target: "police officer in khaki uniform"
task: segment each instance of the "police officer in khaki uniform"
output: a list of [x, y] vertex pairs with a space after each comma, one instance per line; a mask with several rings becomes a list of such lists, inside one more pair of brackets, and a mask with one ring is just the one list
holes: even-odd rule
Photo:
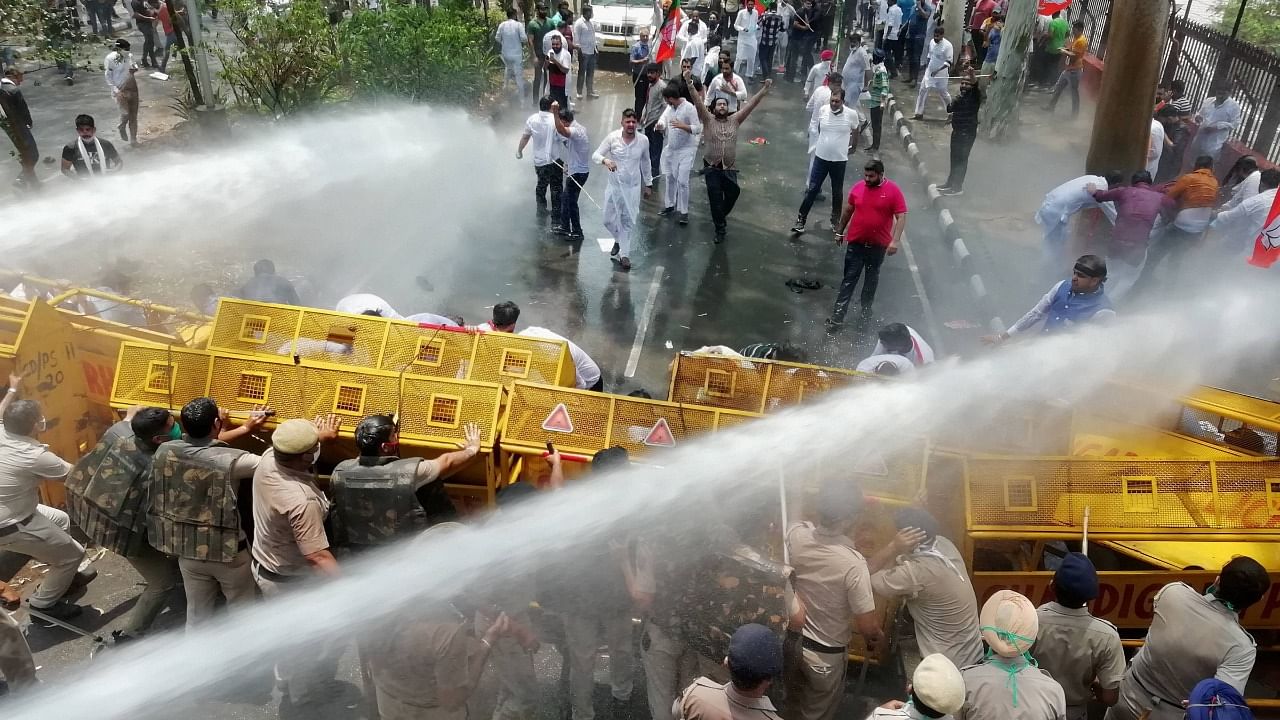
[[37, 683], [35, 663], [23, 632], [19, 625], [7, 612], [0, 610], [0, 675], [3, 679], [0, 690], [6, 683], [10, 691], [16, 694], [35, 686]]
[[[903, 597], [915, 625], [919, 657], [941, 652], [958, 668], [980, 662], [982, 654], [976, 596], [959, 551], [947, 538], [937, 535], [937, 522], [926, 510], [910, 507], [901, 509], [895, 516], [895, 525], [899, 532], [888, 546], [869, 559], [872, 589], [880, 597]], [[908, 663], [907, 670], [911, 671], [916, 663]]]
[[148, 514], [147, 538], [154, 548], [168, 555], [177, 556], [187, 600], [187, 628], [212, 617], [219, 591], [231, 607], [253, 602], [256, 597], [246, 534], [241, 527], [239, 503], [242, 483], [252, 478], [260, 457], [229, 446], [226, 442], [259, 429], [266, 422], [266, 413], [255, 413], [238, 429], [222, 433], [228, 421], [212, 399], [205, 397], [189, 401], [179, 413], [185, 436], [161, 445], [152, 458], [152, 501]]
[[435, 523], [451, 520], [458, 515], [443, 488], [442, 479], [456, 472], [479, 453], [480, 432], [475, 422], [464, 425], [465, 442], [460, 450], [443, 454], [435, 459], [398, 457], [398, 430], [395, 417], [381, 414], [365, 417], [355, 428], [355, 441], [361, 456], [338, 463], [331, 475], [333, 506], [334, 545], [351, 550], [361, 550], [385, 544], [404, 536], [418, 533]]
[[161, 444], [180, 437], [181, 429], [167, 409], [136, 406], [128, 411], [124, 419], [109, 427], [96, 446], [76, 463], [66, 480], [67, 511], [71, 519], [93, 542], [123, 557], [145, 581], [145, 588], [136, 601], [121, 630], [114, 631], [116, 642], [134, 639], [144, 634], [163, 610], [170, 593], [177, 583], [178, 569], [176, 559], [152, 548], [146, 539], [146, 503], [149, 496], [153, 454]]
[[867, 563], [849, 538], [863, 503], [862, 491], [851, 479], [831, 479], [820, 488], [817, 507], [819, 524], [797, 523], [788, 528], [786, 538], [795, 575], [795, 591], [805, 610], [805, 621], [801, 633], [789, 633], [784, 648], [786, 698], [784, 716], [790, 720], [830, 720], [835, 717], [842, 697], [847, 666], [847, 647], [852, 635], [851, 624], [855, 624], [859, 633], [873, 647], [883, 640], [883, 631], [874, 612], [875, 607]]
[[867, 720], [876, 720], [882, 718], [906, 718], [910, 720], [938, 720], [958, 711], [963, 705], [965, 698], [965, 685], [961, 673], [947, 657], [941, 654], [932, 654], [923, 658], [913, 672], [907, 702], [892, 700], [875, 709]]
[[980, 615], [982, 637], [990, 648], [985, 662], [961, 669], [966, 689], [965, 704], [955, 715], [956, 720], [1064, 720], [1066, 712], [1065, 697], [1062, 687], [1047, 673], [1037, 668], [1029, 652], [1037, 637], [1038, 618], [1034, 605], [1021, 594], [1008, 590], [999, 590], [984, 605]]
[[1223, 567], [1214, 583], [1202, 594], [1181, 582], [1168, 584], [1156, 594], [1153, 603], [1154, 616], [1143, 647], [1135, 656], [1121, 683], [1119, 701], [1107, 711], [1106, 720], [1135, 720], [1150, 708], [1150, 720], [1180, 720], [1184, 712], [1181, 704], [1200, 680], [1214, 676], [1243, 693], [1255, 662], [1256, 648], [1253, 638], [1240, 626], [1239, 615], [1265, 595], [1271, 584], [1267, 570], [1253, 558], [1241, 556], [1232, 559]]
[[727, 656], [724, 661], [729, 671], [730, 682], [721, 684], [702, 676], [695, 680], [676, 701], [672, 709], [673, 716], [682, 720], [778, 720], [780, 717], [766, 694], [774, 678], [783, 671], [782, 647], [778, 637], [765, 626], [757, 624], [746, 624], [737, 629], [731, 637]]
[[1037, 608], [1039, 632], [1031, 653], [1041, 667], [1062, 685], [1066, 699], [1068, 720], [1086, 720], [1088, 713], [1088, 704], [1091, 697], [1109, 708], [1116, 703], [1126, 664], [1120, 637], [1114, 625], [1090, 614], [1087, 604], [1099, 595], [1099, 585], [1097, 573], [1091, 561], [1084, 554], [1072, 552], [1065, 556], [1052, 582], [1056, 599]]

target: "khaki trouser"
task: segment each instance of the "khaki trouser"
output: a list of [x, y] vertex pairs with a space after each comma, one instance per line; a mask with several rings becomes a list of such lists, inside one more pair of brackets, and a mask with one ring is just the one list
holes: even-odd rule
[[1150, 709], [1149, 720], [1182, 720], [1185, 716], [1185, 710], [1179, 706], [1172, 705], [1166, 702], [1153, 701], [1150, 695], [1132, 677], [1131, 673], [1127, 673], [1121, 681], [1118, 703], [1107, 710], [1105, 720], [1137, 720], [1145, 710]]
[[136, 556], [124, 558], [144, 580], [145, 588], [137, 599], [124, 624], [122, 631], [127, 635], [140, 635], [147, 631], [166, 605], [170, 594], [177, 582], [177, 560], [160, 552], [148, 545], [143, 545]]
[[15, 693], [36, 685], [36, 667], [24, 634], [16, 621], [7, 613], [0, 609], [0, 674]]
[[[489, 661], [493, 666], [499, 685], [493, 720], [524, 720], [536, 714], [539, 692], [531, 654], [512, 638], [504, 636], [495, 642], [489, 655]], [[492, 624], [494, 618], [477, 612], [475, 630], [478, 637], [483, 635]], [[527, 627], [531, 623], [526, 615], [515, 615], [511, 619]]]
[[85, 549], [69, 535], [70, 520], [66, 513], [40, 504], [36, 512], [26, 523], [10, 533], [0, 537], [0, 550], [26, 555], [46, 564], [48, 568], [39, 587], [29, 600], [31, 606], [38, 609], [50, 607], [63, 596], [74, 579], [80, 563], [85, 556]]
[[641, 642], [641, 660], [645, 674], [647, 698], [653, 720], [678, 720], [672, 713], [674, 703], [684, 689], [701, 675], [726, 683], [729, 679], [724, 666], [696, 652], [684, 641], [651, 622], [646, 622]]
[[[287, 657], [277, 660], [275, 671], [276, 678], [295, 706], [318, 698], [320, 690], [335, 681], [338, 662], [345, 648], [347, 638], [337, 633], [323, 640], [292, 650]], [[267, 600], [293, 591], [304, 582], [279, 582], [269, 579], [260, 573], [257, 563], [251, 563], [252, 577]], [[392, 717], [384, 714], [383, 719]]]
[[572, 720], [593, 720], [595, 716], [592, 701], [596, 652], [600, 644], [600, 626], [604, 627], [604, 637], [610, 652], [610, 677], [613, 698], [622, 701], [629, 699], [634, 688], [634, 650], [631, 613], [623, 611], [612, 617], [602, 619], [595, 616], [563, 615], [570, 674], [570, 689], [572, 705]]
[[833, 720], [842, 700], [847, 667], [847, 657], [844, 651], [837, 653], [822, 653], [803, 647], [799, 635], [789, 634], [784, 645], [784, 677], [786, 697], [782, 716], [788, 720]]
[[448, 710], [436, 707], [429, 708], [413, 705], [403, 702], [379, 689], [377, 693], [378, 711], [379, 720], [467, 720], [467, 711], [465, 707], [454, 710]]
[[187, 602], [187, 614], [186, 625], [189, 629], [213, 616], [217, 597], [220, 591], [231, 610], [252, 602], [256, 599], [256, 583], [250, 568], [250, 553], [243, 548], [231, 562], [217, 562], [180, 558], [178, 563], [183, 580]]

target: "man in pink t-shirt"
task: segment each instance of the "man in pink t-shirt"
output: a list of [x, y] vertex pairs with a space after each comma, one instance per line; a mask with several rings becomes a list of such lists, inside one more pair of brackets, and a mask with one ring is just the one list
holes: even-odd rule
[[884, 177], [884, 166], [881, 161], [872, 159], [864, 167], [864, 180], [852, 186], [835, 232], [835, 244], [847, 243], [843, 277], [831, 316], [826, 322], [828, 332], [833, 332], [842, 325], [855, 288], [864, 269], [866, 274], [860, 298], [860, 323], [865, 325], [871, 318], [871, 310], [878, 284], [880, 267], [886, 255], [895, 255], [906, 224], [907, 206], [902, 192], [896, 184]]

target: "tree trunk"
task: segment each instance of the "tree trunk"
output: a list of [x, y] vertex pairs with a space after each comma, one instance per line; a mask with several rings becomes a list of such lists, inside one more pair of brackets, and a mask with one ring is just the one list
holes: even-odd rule
[[988, 97], [983, 107], [981, 122], [989, 139], [1003, 139], [1016, 130], [1019, 102], [1022, 92], [1037, 14], [1038, 0], [1012, 0], [1008, 8], [1008, 16], [1004, 25], [994, 77], [988, 86]]
[[1107, 64], [1117, 71], [1104, 71], [1085, 171], [1095, 174], [1118, 172], [1126, 177], [1145, 166], [1150, 132], [1154, 92], [1159, 78], [1161, 53], [1168, 25], [1168, 6], [1166, 0], [1126, 0], [1115, 4], [1109, 37]]

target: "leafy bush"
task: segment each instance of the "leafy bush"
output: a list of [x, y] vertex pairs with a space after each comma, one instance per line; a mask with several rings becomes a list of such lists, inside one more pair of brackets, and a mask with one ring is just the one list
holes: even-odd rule
[[391, 96], [416, 101], [471, 105], [482, 95], [493, 90], [498, 81], [496, 60], [484, 14], [464, 3], [444, 3], [439, 7], [391, 4], [382, 13], [368, 12], [358, 13], [338, 28], [342, 58], [354, 96], [376, 99]]
[[280, 117], [311, 109], [340, 95], [339, 61], [335, 34], [329, 23], [326, 6], [319, 0], [295, 0], [288, 9], [273, 13], [266, 4], [248, 0], [231, 0], [228, 4], [229, 27], [241, 46], [237, 53], [217, 46], [209, 48], [222, 64], [221, 76], [239, 106], [268, 113]]

